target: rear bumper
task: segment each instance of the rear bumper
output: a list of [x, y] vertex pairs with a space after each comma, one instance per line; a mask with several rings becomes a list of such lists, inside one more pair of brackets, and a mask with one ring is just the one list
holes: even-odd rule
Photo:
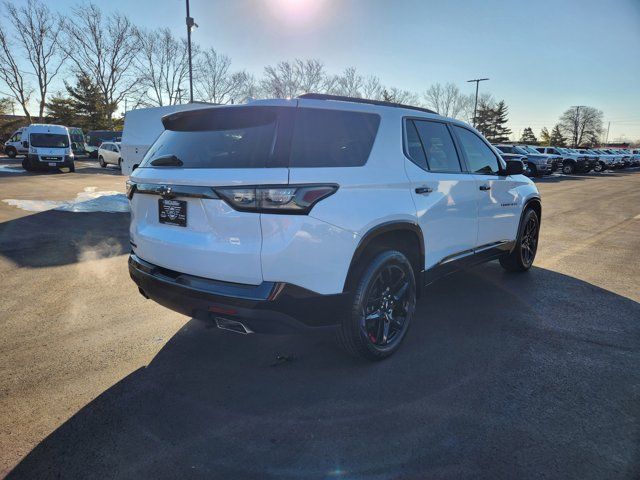
[[249, 285], [219, 281], [183, 274], [148, 263], [132, 253], [129, 258], [129, 273], [143, 295], [170, 309], [191, 317], [203, 320], [214, 320], [221, 318], [240, 322], [253, 332], [283, 334], [323, 328], [333, 328], [339, 324], [342, 315], [348, 311], [348, 294], [322, 295], [291, 284], [276, 282], [264, 282], [259, 285]]

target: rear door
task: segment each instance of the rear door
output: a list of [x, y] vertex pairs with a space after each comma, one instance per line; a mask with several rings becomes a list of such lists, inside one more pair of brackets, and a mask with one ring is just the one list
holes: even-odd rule
[[[260, 255], [262, 238], [259, 213], [235, 210], [217, 196], [212, 187], [231, 186], [279, 185], [288, 183], [287, 153], [293, 109], [288, 107], [234, 106], [191, 111], [172, 115], [172, 121], [149, 150], [139, 167], [133, 173], [130, 179], [138, 185], [131, 201], [132, 210], [131, 237], [133, 250], [140, 258], [157, 265], [180, 272], [212, 279], [256, 285], [262, 282]], [[248, 187], [243, 195], [249, 200], [252, 190]]]
[[404, 165], [411, 184], [411, 189], [417, 211], [418, 221], [423, 232], [425, 241], [426, 268], [430, 268], [439, 263], [443, 263], [469, 255], [476, 244], [478, 223], [477, 216], [477, 187], [474, 177], [464, 171], [448, 126], [445, 122], [417, 119], [405, 119], [405, 154], [408, 158]]

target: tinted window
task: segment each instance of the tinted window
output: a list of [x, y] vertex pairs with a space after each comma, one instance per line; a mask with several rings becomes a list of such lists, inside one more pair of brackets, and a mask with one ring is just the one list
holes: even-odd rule
[[69, 148], [69, 139], [68, 135], [59, 134], [43, 133], [31, 133], [30, 136], [30, 145], [34, 147], [55, 148]]
[[514, 153], [514, 148], [509, 146], [499, 146], [497, 147], [501, 152], [506, 153]]
[[417, 130], [423, 145], [429, 170], [435, 172], [460, 172], [461, 169], [457, 153], [448, 129], [445, 124], [437, 122], [423, 121], [414, 121]]
[[469, 168], [472, 173], [485, 174], [497, 174], [499, 171], [499, 165], [497, 157], [489, 147], [474, 133], [467, 129], [455, 126], [456, 131], [467, 160]]
[[428, 169], [426, 158], [421, 141], [413, 121], [409, 120], [406, 122], [407, 140], [407, 153], [409, 157], [415, 164], [424, 169]]
[[291, 145], [290, 167], [335, 167], [360, 166], [365, 164], [369, 156], [379, 125], [379, 116], [365, 113], [305, 108], [299, 108], [296, 113], [295, 123]]
[[173, 115], [168, 124], [169, 130], [165, 130], [158, 138], [144, 157], [140, 167], [149, 167], [154, 160], [160, 157], [175, 156], [182, 161], [183, 168], [251, 168], [266, 167], [274, 152], [279, 109], [275, 108], [261, 107], [235, 107], [231, 108], [208, 109]]

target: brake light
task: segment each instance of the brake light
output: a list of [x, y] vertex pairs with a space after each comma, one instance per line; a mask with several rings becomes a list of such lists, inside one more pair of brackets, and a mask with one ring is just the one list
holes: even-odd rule
[[338, 189], [337, 185], [291, 185], [287, 186], [265, 186], [236, 188], [232, 187], [215, 188], [216, 193], [233, 208], [240, 211], [292, 214], [306, 214], [321, 200], [333, 194]]

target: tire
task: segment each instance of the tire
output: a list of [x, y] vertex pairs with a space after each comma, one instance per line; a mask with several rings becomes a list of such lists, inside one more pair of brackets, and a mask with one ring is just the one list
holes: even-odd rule
[[533, 177], [538, 175], [536, 166], [534, 164], [527, 162], [525, 165], [525, 170], [524, 172], [527, 177]]
[[349, 354], [369, 360], [380, 360], [393, 354], [399, 347], [408, 329], [415, 310], [416, 296], [416, 285], [413, 267], [405, 255], [398, 251], [389, 250], [377, 254], [364, 269], [358, 278], [351, 300], [349, 313], [343, 319], [337, 334], [337, 341]]
[[100, 167], [105, 168], [106, 168], [107, 165], [102, 156], [99, 156], [98, 158], [100, 166]]
[[69, 167], [69, 173], [74, 173], [75, 171], [75, 163], [72, 162]]
[[22, 161], [22, 166], [25, 171], [30, 172], [34, 171], [34, 169], [28, 157], [25, 157]]
[[17, 155], [17, 150], [13, 147], [8, 147], [5, 152], [9, 158], [15, 158]]
[[122, 160], [120, 157], [118, 160], [118, 168], [121, 172], [122, 170]]
[[510, 253], [500, 258], [500, 263], [503, 268], [510, 272], [523, 272], [529, 270], [534, 262], [538, 244], [540, 223], [538, 216], [534, 210], [529, 207], [523, 215], [515, 247]]
[[605, 167], [603, 163], [598, 161], [594, 167], [594, 171], [599, 173], [605, 170]]
[[564, 162], [562, 168], [562, 173], [569, 175], [574, 173], [575, 171], [575, 165], [571, 162]]

